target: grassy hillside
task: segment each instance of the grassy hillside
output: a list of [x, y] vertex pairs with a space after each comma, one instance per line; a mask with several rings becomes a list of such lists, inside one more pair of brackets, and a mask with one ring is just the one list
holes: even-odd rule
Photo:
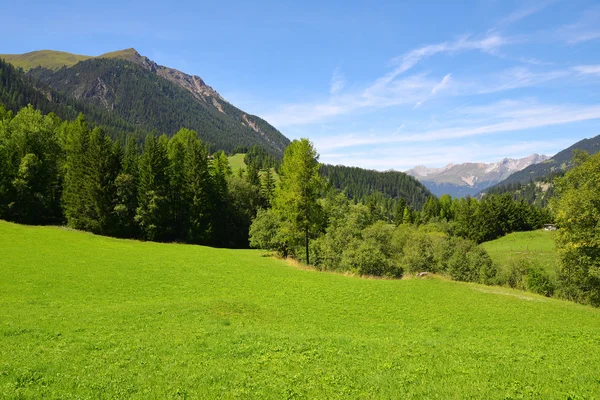
[[228, 158], [231, 167], [234, 174], [238, 172], [238, 170], [242, 168], [246, 169], [246, 165], [244, 161], [245, 154], [236, 154], [229, 157]]
[[[233, 173], [235, 174], [242, 168], [247, 170], [247, 166], [244, 160], [245, 156], [246, 155], [242, 153], [238, 153], [228, 157], [229, 162]], [[274, 168], [270, 168], [272, 173], [276, 184], [280, 182], [280, 175], [276, 172]], [[259, 174], [262, 176], [262, 170]]]
[[0, 222], [0, 398], [332, 398], [592, 398], [600, 392], [600, 354], [600, 310], [510, 290], [438, 280], [370, 280], [297, 269], [281, 261], [262, 257], [260, 251], [215, 249], [196, 246], [149, 243], [112, 239], [51, 227], [27, 227]]
[[522, 258], [530, 259], [537, 262], [553, 275], [555, 274], [558, 260], [554, 247], [554, 236], [555, 232], [540, 230], [527, 232], [515, 232], [495, 240], [488, 242], [482, 244], [492, 259], [501, 266], [504, 266], [515, 260]]
[[78, 62], [92, 58], [91, 56], [81, 55], [58, 51], [48, 50], [40, 50], [22, 54], [0, 54], [0, 58], [2, 58], [16, 66], [22, 68], [26, 71], [39, 66], [55, 71], [65, 66], [69, 67], [74, 65]]
[[[66, 52], [50, 50], [41, 50], [22, 54], [0, 54], [0, 58], [4, 59], [14, 65], [21, 68], [26, 71], [41, 66], [44, 68], [56, 71], [62, 68], [63, 66], [70, 67], [81, 61], [88, 60], [96, 56], [79, 55]], [[133, 48], [106, 53], [96, 57], [101, 58], [117, 58], [132, 61], [135, 59], [137, 53]]]

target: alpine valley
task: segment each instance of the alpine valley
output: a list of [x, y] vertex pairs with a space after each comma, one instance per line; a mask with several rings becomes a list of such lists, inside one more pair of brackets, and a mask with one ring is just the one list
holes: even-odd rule
[[420, 165], [405, 172], [416, 178], [422, 183], [434, 194], [439, 197], [444, 194], [449, 194], [453, 197], [464, 197], [468, 195], [473, 196], [485, 189], [502, 181], [514, 173], [522, 170], [531, 165], [541, 163], [549, 159], [549, 156], [535, 154], [519, 159], [512, 159], [506, 158], [498, 162], [490, 163], [473, 163], [449, 164], [441, 168], [430, 168]]

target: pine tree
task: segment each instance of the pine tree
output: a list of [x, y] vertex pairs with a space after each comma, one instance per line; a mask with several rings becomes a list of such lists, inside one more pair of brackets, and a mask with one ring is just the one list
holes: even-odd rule
[[214, 209], [212, 178], [210, 174], [208, 162], [208, 150], [197, 137], [189, 143], [189, 147], [186, 153], [185, 171], [186, 173], [186, 184], [189, 190], [190, 196], [190, 208], [187, 240], [193, 243], [210, 243], [215, 228], [213, 228], [215, 208]]
[[118, 220], [119, 235], [125, 237], [137, 237], [139, 230], [135, 220], [136, 210], [138, 206], [138, 196], [137, 187], [139, 179], [139, 149], [135, 137], [129, 137], [126, 142], [125, 150], [122, 161], [122, 167], [121, 171], [115, 180], [116, 194], [116, 204], [114, 208], [115, 213]]
[[261, 182], [260, 181], [259, 170], [255, 162], [253, 161], [248, 165], [246, 175], [246, 180], [252, 185], [256, 187], [260, 187]]
[[163, 241], [167, 239], [169, 227], [168, 225], [169, 219], [168, 187], [169, 183], [169, 163], [167, 151], [168, 140], [165, 135], [158, 137], [154, 134], [150, 134], [146, 139], [144, 150], [140, 158], [139, 167], [138, 206], [135, 219], [139, 226], [144, 237], [149, 240]]
[[66, 125], [65, 140], [66, 162], [64, 168], [65, 172], [63, 198], [62, 204], [67, 223], [71, 228], [81, 229], [85, 229], [85, 216], [87, 213], [87, 201], [86, 197], [87, 175], [86, 159], [88, 152], [90, 134], [84, 117], [81, 113], [75, 122], [70, 123]]
[[275, 190], [275, 180], [271, 168], [266, 168], [262, 174], [262, 179], [260, 192], [261, 196], [264, 200], [267, 207], [270, 207], [274, 196]]

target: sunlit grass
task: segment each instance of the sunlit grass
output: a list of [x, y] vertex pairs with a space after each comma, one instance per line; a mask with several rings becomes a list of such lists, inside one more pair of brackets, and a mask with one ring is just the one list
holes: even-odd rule
[[542, 230], [526, 232], [515, 232], [495, 240], [488, 242], [482, 244], [492, 259], [496, 262], [503, 268], [509, 264], [521, 259], [528, 259], [540, 264], [546, 271], [553, 275], [556, 273], [556, 267], [558, 261], [554, 245], [554, 238], [555, 232]]
[[435, 279], [375, 280], [298, 269], [282, 261], [264, 257], [261, 251], [216, 249], [200, 246], [148, 243], [107, 238], [55, 227], [26, 227], [0, 221], [0, 398], [272, 398], [541, 398], [545, 399], [596, 398], [600, 388], [600, 310], [518, 291]]

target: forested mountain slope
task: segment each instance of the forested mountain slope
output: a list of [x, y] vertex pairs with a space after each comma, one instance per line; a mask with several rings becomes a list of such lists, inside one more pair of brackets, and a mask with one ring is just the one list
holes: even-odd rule
[[[163, 132], [170, 136], [183, 127], [197, 131], [203, 141], [210, 143], [212, 150], [232, 151], [236, 146], [249, 146], [258, 145], [265, 148], [272, 154], [281, 157], [289, 140], [265, 121], [236, 108], [225, 100], [199, 77], [186, 74], [174, 69], [158, 65], [133, 49], [126, 49], [97, 57], [77, 56], [66, 53], [46, 51], [30, 53], [19, 56], [9, 54], [8, 58], [17, 65], [29, 67], [27, 75], [35, 89], [46, 95], [49, 88], [61, 96], [47, 96], [49, 101], [69, 105], [75, 112], [84, 111], [89, 115], [89, 110], [82, 110], [82, 105], [100, 110], [111, 118], [104, 117], [102, 123], [111, 127], [117, 119], [120, 129], [128, 128], [135, 130]], [[60, 62], [66, 66], [58, 69]]]
[[364, 201], [367, 197], [380, 194], [384, 200], [403, 198], [409, 206], [416, 210], [420, 210], [428, 199], [432, 194], [426, 187], [414, 178], [404, 173], [396, 171], [388, 171], [382, 172], [354, 167], [350, 167], [338, 165], [337, 166], [325, 164], [321, 166], [321, 173], [328, 181], [331, 186], [336, 189], [345, 190], [349, 198]]
[[102, 126], [106, 133], [116, 139], [124, 140], [126, 136], [135, 135], [139, 138], [143, 137], [143, 133], [138, 131], [134, 124], [129, 123], [113, 113], [109, 113], [94, 105], [65, 95], [40, 82], [36, 82], [30, 77], [14, 66], [0, 59], [0, 105], [16, 114], [20, 110], [30, 104], [44, 114], [53, 113], [65, 120], [74, 120], [80, 113], [84, 113], [91, 126]]

